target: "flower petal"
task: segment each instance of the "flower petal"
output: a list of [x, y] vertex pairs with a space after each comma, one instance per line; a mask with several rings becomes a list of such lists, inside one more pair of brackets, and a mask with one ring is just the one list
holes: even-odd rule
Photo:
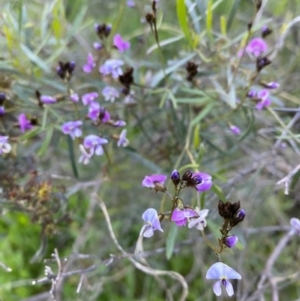
[[222, 292], [221, 286], [221, 282], [220, 280], [218, 281], [213, 285], [213, 289], [214, 293], [218, 296], [220, 296]]

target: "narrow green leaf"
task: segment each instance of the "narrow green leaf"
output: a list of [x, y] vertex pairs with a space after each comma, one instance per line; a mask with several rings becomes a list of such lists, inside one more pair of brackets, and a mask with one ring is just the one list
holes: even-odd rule
[[238, 140], [239, 142], [243, 140], [249, 135], [253, 128], [254, 124], [254, 115], [252, 109], [250, 109], [248, 110], [249, 114], [249, 123], [245, 132], [240, 136]]
[[198, 123], [208, 115], [215, 105], [215, 102], [210, 102], [212, 103], [207, 104], [203, 110], [199, 113], [197, 117], [196, 117], [191, 121], [191, 125], [194, 126]]
[[39, 156], [43, 156], [48, 148], [53, 134], [53, 129], [52, 127], [48, 129], [46, 135], [44, 142], [43, 141], [42, 145], [37, 154]]
[[213, 14], [212, 4], [212, 0], [209, 0], [208, 3], [207, 9], [206, 22], [206, 30], [209, 36], [210, 35], [211, 35], [212, 26]]
[[171, 66], [166, 69], [165, 70], [165, 74], [162, 70], [157, 73], [152, 79], [151, 85], [150, 85], [152, 88], [157, 86], [160, 81], [167, 75], [173, 72], [178, 69], [183, 65], [187, 63], [189, 60], [193, 59], [196, 54], [194, 53], [192, 53], [180, 60], [175, 63]]
[[210, 100], [206, 97], [202, 97], [204, 98], [177, 98], [176, 101], [177, 103], [188, 104], [195, 104], [202, 105], [208, 102]]
[[226, 37], [227, 33], [227, 27], [226, 20], [225, 16], [222, 15], [220, 18], [220, 26], [221, 32], [224, 37]]
[[75, 177], [78, 179], [79, 178], [79, 174], [78, 173], [76, 159], [75, 160], [74, 144], [72, 139], [68, 134], [67, 139], [68, 146], [69, 154], [69, 155], [73, 172]]
[[218, 185], [214, 184], [212, 186], [212, 191], [218, 196], [221, 201], [222, 199], [222, 202], [226, 202], [226, 198], [223, 193], [221, 189]]
[[20, 46], [22, 50], [30, 61], [31, 61], [37, 65], [46, 72], [49, 73], [50, 73], [50, 68], [46, 65], [42, 59], [37, 56], [39, 55], [37, 55], [26, 46], [27, 45], [21, 44]]
[[188, 22], [187, 9], [186, 10], [185, 0], [177, 0], [177, 6], [176, 4], [177, 10], [177, 15], [179, 23], [184, 34], [190, 45], [191, 47], [193, 44], [191, 34]]
[[197, 124], [194, 130], [194, 134], [193, 141], [194, 149], [198, 149], [198, 148], [200, 144], [200, 124]]
[[241, 0], [234, 0], [233, 5], [228, 18], [227, 26], [227, 30], [230, 30], [232, 24], [238, 8], [240, 1]]
[[178, 232], [178, 228], [175, 223], [171, 223], [169, 231], [167, 236], [166, 243], [166, 257], [168, 260], [171, 259], [174, 249], [176, 239]]

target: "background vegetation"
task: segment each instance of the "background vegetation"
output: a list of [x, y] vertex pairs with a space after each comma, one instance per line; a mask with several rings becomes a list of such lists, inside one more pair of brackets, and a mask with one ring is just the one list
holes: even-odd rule
[[[9, 98], [5, 103], [6, 114], [0, 118], [0, 134], [9, 136], [13, 151], [0, 157], [1, 198], [0, 241], [0, 261], [12, 269], [12, 273], [0, 270], [0, 300], [50, 300], [51, 280], [32, 285], [32, 281], [44, 278], [45, 264], [56, 273], [57, 265], [51, 254], [57, 249], [66, 271], [83, 270], [96, 265], [81, 278], [80, 273], [65, 277], [61, 283], [57, 300], [180, 300], [182, 286], [170, 277], [155, 278], [140, 271], [117, 249], [110, 236], [99, 202], [90, 193], [96, 193], [105, 202], [118, 242], [128, 253], [132, 255], [143, 222], [140, 215], [150, 206], [159, 210], [168, 206], [168, 199], [161, 193], [156, 193], [141, 186], [144, 176], [153, 173], [169, 174], [176, 168], [182, 173], [188, 169], [205, 171], [213, 176], [214, 187], [202, 196], [191, 190], [182, 196], [189, 205], [200, 203], [210, 210], [206, 232], [212, 241], [216, 241], [222, 221], [217, 212], [218, 200], [240, 201], [248, 216], [233, 232], [239, 237], [238, 247], [225, 251], [224, 261], [242, 274], [243, 279], [235, 284], [235, 300], [273, 300], [270, 282], [259, 288], [258, 283], [271, 253], [289, 227], [289, 218], [300, 216], [297, 172], [291, 180], [288, 196], [284, 192], [284, 184], [274, 185], [296, 168], [299, 162], [299, 79], [299, 31], [300, 1], [262, 1], [262, 8], [256, 12], [256, 1], [213, 0], [159, 1], [157, 5], [157, 25], [160, 48], [144, 14], [152, 12], [150, 0], [136, 1], [133, 9], [122, 0], [101, 1], [97, 0], [13, 0], [1, 2], [0, 24], [1, 31], [0, 90]], [[106, 108], [116, 117], [125, 120], [129, 146], [119, 149], [114, 141], [105, 146], [105, 156], [93, 157], [89, 165], [78, 164], [79, 141], [73, 141], [61, 132], [60, 127], [63, 122], [74, 119], [75, 110], [71, 102], [63, 101], [52, 106], [39, 107], [35, 94], [36, 89], [47, 95], [64, 94], [70, 87], [80, 95], [92, 91], [100, 92], [109, 83], [121, 89], [120, 83], [102, 77], [97, 66], [91, 74], [85, 74], [81, 69], [89, 52], [93, 52], [100, 64], [111, 55], [124, 59], [126, 66], [134, 67], [134, 104], [124, 104], [124, 96], [112, 103], [105, 103]], [[148, 264], [155, 269], [175, 271], [183, 275], [189, 286], [188, 300], [216, 300], [212, 290], [212, 282], [205, 280], [206, 271], [217, 259], [196, 231], [180, 227], [175, 236], [168, 221], [163, 222], [164, 233], [159, 233], [144, 242]], [[295, 237], [281, 253], [273, 267], [273, 279], [278, 287], [280, 300], [300, 300], [299, 279], [299, 237]], [[268, 56], [272, 61], [253, 82], [251, 76], [255, 70], [255, 61], [246, 55], [240, 60], [237, 54], [249, 39], [260, 36], [264, 24], [274, 31], [266, 40], [269, 47]], [[246, 95], [249, 89], [260, 90], [260, 82], [280, 82], [280, 88], [271, 92], [272, 105], [260, 112]], [[94, 23], [112, 24], [112, 32], [106, 43], [109, 55], [96, 54], [92, 45], [98, 38], [94, 30]], [[56, 75], [57, 62], [76, 61], [76, 68], [69, 87]], [[22, 134], [17, 125], [18, 115], [22, 112], [37, 118], [39, 125]], [[115, 32], [131, 43], [131, 49], [122, 54], [110, 47]], [[186, 65], [189, 60], [198, 64], [198, 73], [192, 83], [187, 81]], [[229, 124], [241, 128], [241, 134], [237, 136], [230, 131]], [[85, 125], [85, 130], [99, 131], [90, 125]], [[252, 31], [248, 31], [248, 22], [253, 22]], [[82, 279], [80, 293], [75, 292]], [[173, 189], [170, 181], [167, 188]], [[166, 257], [166, 251], [173, 256]]]

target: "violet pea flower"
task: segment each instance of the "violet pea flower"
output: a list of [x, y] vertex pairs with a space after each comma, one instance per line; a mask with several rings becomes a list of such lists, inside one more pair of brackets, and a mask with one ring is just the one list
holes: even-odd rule
[[41, 95], [40, 97], [40, 101], [45, 104], [53, 104], [57, 102], [57, 99], [51, 96], [47, 95]]
[[128, 139], [126, 138], [127, 130], [125, 129], [123, 129], [119, 136], [119, 141], [118, 139], [117, 146], [120, 147], [126, 147], [129, 143]]
[[191, 218], [196, 217], [197, 215], [196, 211], [190, 208], [185, 208], [181, 209], [179, 208], [175, 208], [172, 213], [171, 220], [175, 222], [177, 226], [185, 226], [187, 221]]
[[199, 192], [206, 191], [210, 189], [212, 185], [212, 177], [208, 174], [201, 172], [195, 172], [194, 174], [193, 172], [192, 178], [199, 178], [199, 181], [201, 178], [201, 182], [195, 186], [195, 189]]
[[11, 146], [8, 142], [9, 137], [7, 136], [1, 136], [0, 134], [0, 155], [4, 153], [8, 153], [10, 152], [12, 147]]
[[91, 93], [87, 93], [83, 95], [82, 96], [82, 101], [84, 105], [85, 106], [91, 104], [94, 100], [95, 99], [98, 97], [98, 93], [96, 92], [89, 92]]
[[105, 62], [101, 67], [100, 65], [99, 72], [102, 73], [104, 75], [110, 75], [114, 78], [116, 79], [117, 78], [124, 73], [123, 72], [121, 68], [121, 66], [125, 63], [121, 60], [117, 59], [109, 59], [105, 61]]
[[197, 216], [190, 218], [189, 225], [188, 223], [188, 228], [192, 228], [192, 227], [196, 226], [196, 229], [201, 230], [199, 231], [203, 231], [207, 224], [206, 219], [205, 219], [208, 214], [209, 210], [207, 209], [200, 210], [197, 206], [194, 211], [197, 213]]
[[290, 224], [292, 228], [293, 233], [298, 234], [296, 235], [300, 235], [300, 220], [297, 218], [291, 218], [290, 220]]
[[163, 232], [163, 230], [161, 227], [160, 221], [156, 210], [152, 208], [148, 208], [143, 214], [142, 217], [143, 219], [146, 223], [142, 228], [140, 232], [140, 236], [143, 235], [143, 236], [148, 238], [153, 236], [155, 230], [159, 230], [159, 231]]
[[87, 57], [87, 61], [85, 65], [82, 68], [82, 70], [86, 73], [91, 73], [94, 68], [96, 65], [95, 60], [94, 62], [94, 58], [92, 54], [93, 53], [89, 53]]
[[167, 178], [167, 176], [159, 174], [152, 174], [154, 175], [145, 176], [144, 180], [142, 182], [142, 186], [150, 188], [155, 190], [164, 192], [167, 189], [164, 187], [164, 183]]
[[123, 39], [120, 34], [116, 34], [113, 39], [114, 46], [121, 52], [123, 52], [130, 48], [130, 42], [123, 40]]
[[21, 113], [18, 117], [19, 126], [21, 131], [24, 132], [27, 130], [30, 130], [32, 127], [31, 121], [27, 119], [25, 113]]
[[84, 140], [83, 144], [86, 149], [90, 149], [90, 155], [94, 155], [95, 154], [99, 156], [103, 154], [104, 152], [102, 145], [108, 143], [108, 140], [95, 135], [89, 135], [85, 137]]
[[214, 284], [213, 289], [214, 293], [219, 297], [222, 293], [222, 285], [224, 286], [227, 292], [228, 296], [230, 296], [231, 297], [234, 293], [233, 287], [231, 283], [230, 284], [229, 279], [242, 279], [241, 275], [233, 269], [227, 265], [221, 262], [214, 263], [208, 270], [206, 275], [206, 279], [217, 279], [218, 281]]
[[62, 126], [62, 132], [65, 134], [69, 134], [74, 141], [75, 137], [79, 137], [82, 135], [82, 131], [80, 128], [81, 125], [82, 127], [83, 122], [79, 120], [77, 121], [73, 121], [65, 122]]

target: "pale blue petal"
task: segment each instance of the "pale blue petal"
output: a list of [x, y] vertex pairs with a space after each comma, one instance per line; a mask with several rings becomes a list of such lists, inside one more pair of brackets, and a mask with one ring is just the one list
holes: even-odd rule
[[213, 286], [213, 289], [214, 293], [218, 296], [220, 296], [222, 292], [221, 285], [221, 280], [217, 281]]
[[231, 283], [230, 282], [226, 280], [226, 282], [225, 287], [228, 294], [228, 296], [229, 296], [231, 297], [234, 293], [233, 287]]

